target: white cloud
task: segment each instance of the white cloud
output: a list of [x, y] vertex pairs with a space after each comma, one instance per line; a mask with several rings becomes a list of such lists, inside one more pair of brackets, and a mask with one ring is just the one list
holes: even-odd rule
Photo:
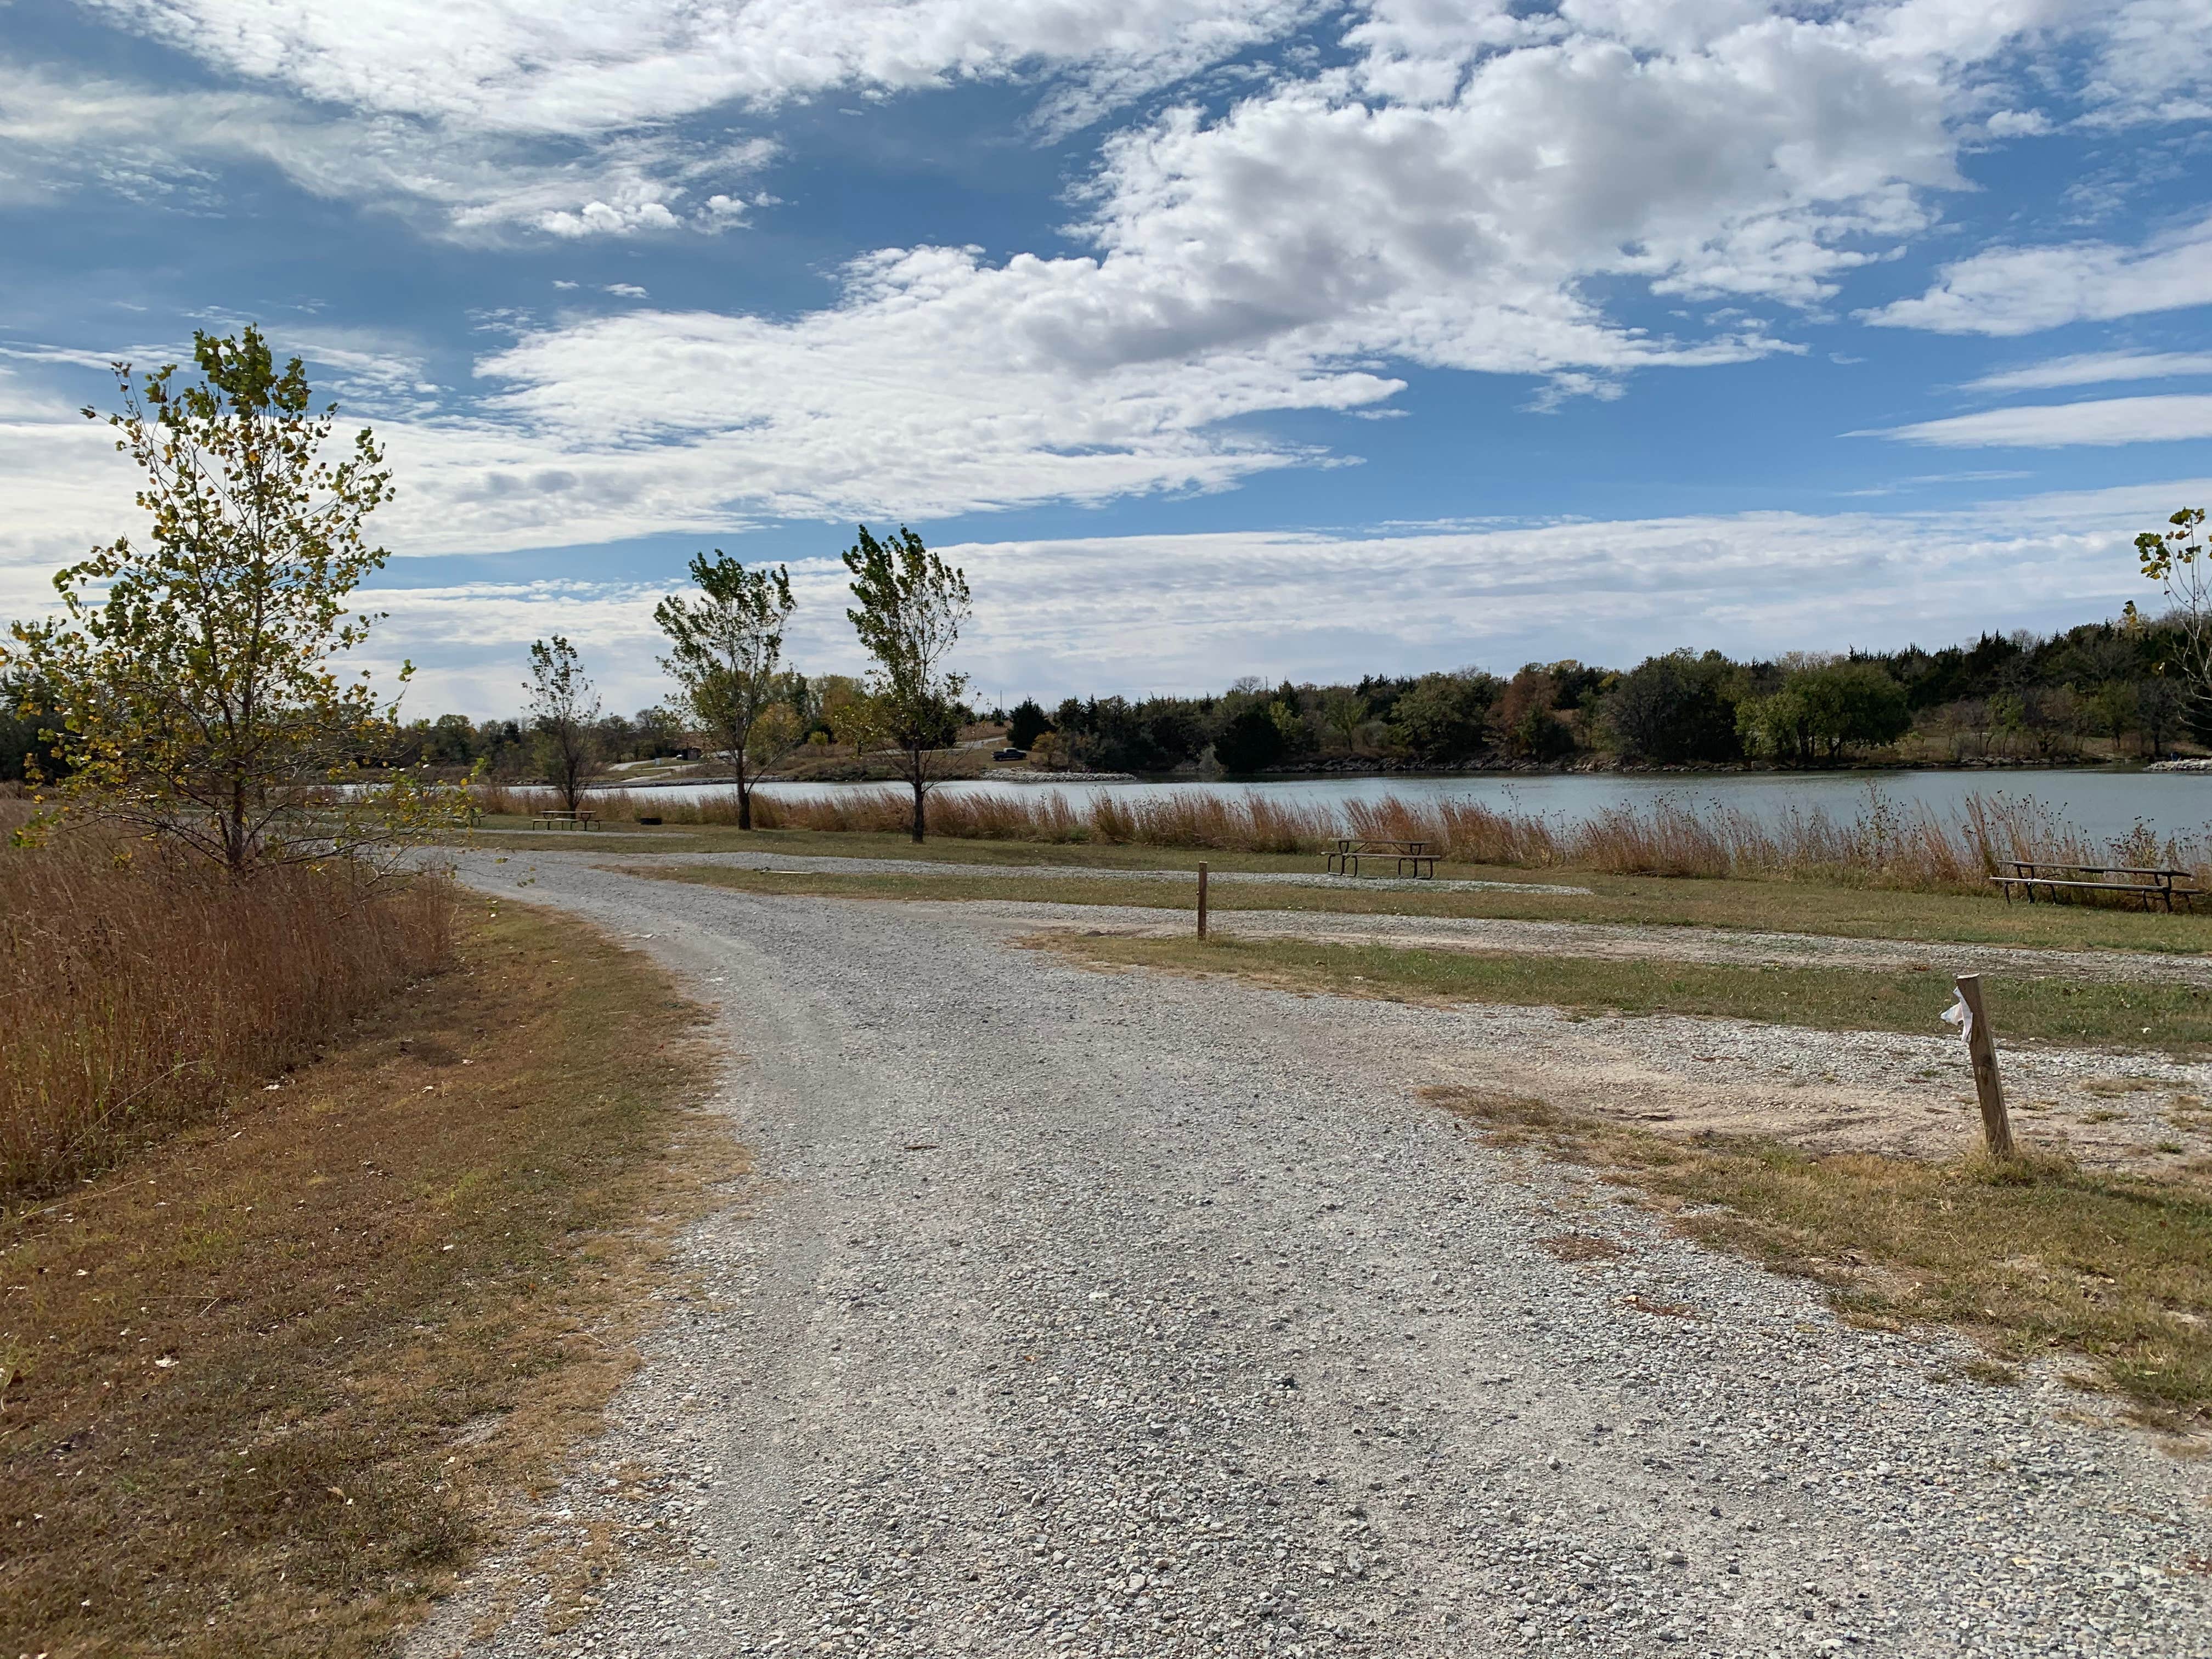
[[[1618, 395], [1626, 370], [1735, 362], [1788, 348], [1741, 317], [1693, 339], [1660, 338], [1613, 319], [1587, 293], [1601, 278], [1645, 283], [1656, 290], [1817, 303], [1863, 254], [1854, 244], [1922, 222], [1915, 191], [1954, 181], [1942, 86], [1856, 22], [1802, 23], [1744, 13], [1696, 23], [1670, 14], [1662, 45], [1634, 17], [1613, 38], [1545, 39], [1469, 62], [1449, 93], [1415, 106], [1364, 89], [1401, 73], [1397, 59], [1265, 89], [1212, 121], [1185, 108], [1109, 141], [1081, 228], [1096, 255], [987, 263], [973, 249], [892, 248], [854, 264], [840, 305], [792, 320], [657, 312], [575, 322], [524, 337], [481, 364], [496, 430], [479, 440], [534, 456], [516, 475], [544, 482], [496, 491], [501, 535], [606, 519], [580, 491], [628, 479], [635, 529], [724, 515], [935, 514], [1053, 499], [1096, 501], [1146, 490], [1214, 488], [1310, 457], [1222, 423], [1279, 409], [1368, 410], [1391, 394], [1390, 362], [1553, 378], [1546, 397]], [[439, 520], [453, 536], [490, 508], [490, 494]]]
[[2212, 395], [2171, 394], [1996, 410], [1849, 435], [1882, 436], [1904, 441], [1949, 447], [2051, 447], [2119, 445], [2212, 437]]
[[570, 238], [686, 228], [712, 232], [744, 223], [743, 206], [720, 190], [701, 200], [701, 191], [757, 173], [776, 152], [768, 139], [696, 143], [661, 131], [621, 135], [565, 146], [468, 130], [449, 130], [395, 114], [331, 114], [270, 94], [238, 90], [191, 91], [25, 69], [0, 60], [0, 153], [11, 160], [15, 191], [28, 200], [96, 185], [141, 203], [206, 209], [221, 204], [216, 167], [268, 165], [311, 194], [401, 213], [433, 234], [480, 240], [532, 230]]
[[[1811, 646], [1937, 643], [1996, 626], [2050, 627], [2113, 611], [2139, 587], [2128, 544], [2181, 502], [2212, 499], [2212, 479], [2195, 478], [1919, 513], [1778, 513], [1402, 531], [1370, 536], [1242, 532], [972, 543], [940, 549], [968, 568], [979, 608], [962, 656], [988, 691], [1201, 690], [1249, 672], [1301, 678], [1572, 655], [1615, 663], [1686, 642], [1757, 653]], [[562, 459], [541, 445], [484, 428], [386, 423], [403, 495], [380, 518], [381, 538], [400, 555], [617, 538], [646, 523], [722, 540], [735, 526], [714, 504], [742, 461], [719, 447], [654, 448]], [[522, 647], [556, 628], [578, 639], [612, 705], [631, 709], [660, 696], [650, 612], [659, 584], [443, 582], [402, 556], [373, 599], [391, 613], [370, 659], [386, 670], [404, 655], [424, 665], [409, 707], [505, 714], [518, 702]], [[33, 615], [52, 601], [48, 573], [97, 540], [139, 528], [128, 501], [132, 474], [96, 428], [17, 375], [0, 374], [0, 465], [16, 483], [0, 537], [0, 617]], [[799, 660], [814, 670], [856, 666], [835, 553], [849, 532], [825, 525], [820, 556], [793, 565], [803, 606], [794, 639]]]
[[1863, 314], [1863, 319], [1876, 325], [2004, 337], [2021, 335], [2082, 320], [2105, 320], [2212, 303], [2212, 220], [2207, 220], [2132, 249], [2096, 240], [2039, 247], [1995, 247], [1945, 268], [1928, 293]]
[[2158, 353], [2106, 352], [2068, 356], [1986, 375], [1965, 384], [1968, 391], [2005, 392], [2208, 374], [2212, 374], [2212, 353]]
[[2088, 125], [2118, 126], [2148, 121], [2201, 120], [2212, 115], [2205, 88], [2212, 82], [2212, 33], [2202, 0], [2128, 0], [2111, 9], [2098, 36], [2095, 58], [2085, 90]]
[[1074, 78], [1060, 94], [1063, 124], [1175, 80], [1283, 33], [1319, 9], [1310, 0], [1062, 0], [1053, 5], [996, 3], [989, 0], [359, 0], [347, 5], [270, 3], [268, 0], [85, 0], [91, 8], [230, 72], [331, 104], [507, 131], [569, 134], [632, 129], [737, 101], [763, 106], [846, 86], [908, 89], [1059, 71]]
[[[502, 549], [725, 526], [769, 516], [916, 516], [1230, 485], [1256, 472], [1323, 458], [1237, 422], [1283, 410], [1379, 413], [1401, 363], [1543, 378], [1533, 404], [1619, 396], [1630, 370], [1735, 362], [1794, 347], [1734, 307], [1661, 337], [1620, 314], [1638, 292], [1820, 307], [1850, 270], [1929, 223], [1930, 194], [1956, 185], [1954, 129], [1983, 64], [2045, 21], [2034, 0], [1967, 6], [1942, 0], [1781, 16], [1752, 0], [1577, 0], [1554, 15], [1376, 0], [1358, 17], [1349, 66], [1273, 77], [1218, 117], [1181, 107], [1107, 140], [1073, 230], [1090, 254], [988, 262], [972, 248], [890, 248], [854, 262], [837, 304], [792, 319], [645, 311], [532, 328], [477, 365], [485, 396], [467, 413], [399, 405], [384, 432], [408, 470], [392, 537], [410, 551]], [[0, 82], [0, 135], [62, 156], [76, 135], [125, 149], [179, 131], [208, 151], [264, 157], [331, 194], [366, 157], [392, 201], [435, 202], [449, 233], [534, 226], [562, 235], [672, 224], [714, 169], [759, 166], [760, 142], [705, 151], [664, 132], [609, 129], [558, 167], [477, 135], [447, 155], [427, 142], [474, 108], [485, 126], [574, 128], [633, 120], [648, 86], [666, 113], [694, 97], [785, 96], [822, 75], [883, 87], [1074, 64], [1163, 63], [1146, 39], [1223, 49], [1304, 10], [1165, 0], [1128, 9], [963, 9], [943, 0], [861, 7], [826, 33], [781, 0], [742, 10], [445, 5], [372, 0], [342, 9], [196, 0], [117, 11], [256, 77], [365, 108], [319, 128], [262, 93], [185, 94], [143, 107], [126, 88]], [[728, 80], [766, 19], [789, 22], [784, 80]]]
[[[2198, 478], [1923, 513], [1754, 514], [1472, 528], [1369, 536], [1246, 532], [972, 543], [938, 550], [966, 569], [978, 605], [959, 656], [985, 695], [1217, 690], [1240, 674], [1319, 679], [1480, 664], [1497, 669], [1568, 655], [1617, 665], [1686, 643], [1749, 654], [1800, 648], [1948, 644], [1992, 628], [2052, 628], [2117, 612], [2124, 599], [2145, 597], [2130, 544], [2183, 501], [2212, 499], [2212, 479]], [[611, 703], [628, 710], [661, 695], [650, 615], [657, 585], [483, 584], [379, 591], [378, 604], [393, 614], [380, 650], [427, 665], [410, 702], [417, 713], [457, 706], [479, 716], [513, 709], [526, 643], [556, 629], [578, 641]], [[814, 672], [857, 668], [834, 535], [821, 556], [791, 567], [800, 604], [792, 639], [795, 660]]]
[[605, 285], [603, 291], [610, 295], [620, 297], [641, 299], [648, 297], [647, 290], [641, 286], [633, 283], [621, 283]]

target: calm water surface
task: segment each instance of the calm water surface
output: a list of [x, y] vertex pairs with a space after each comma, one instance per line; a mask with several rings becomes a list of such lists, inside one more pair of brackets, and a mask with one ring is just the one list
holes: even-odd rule
[[[2100, 840], [2123, 835], [2140, 818], [2162, 835], [2212, 835], [2212, 775], [2085, 769], [1812, 774], [1530, 775], [1288, 779], [1224, 783], [1192, 781], [1048, 785], [975, 781], [941, 785], [945, 793], [1033, 796], [1057, 788], [1078, 798], [1100, 789], [1127, 799], [1183, 792], [1244, 793], [1301, 804], [1342, 803], [1393, 795], [1412, 801], [1471, 799], [1493, 806], [1574, 821], [1606, 807], [1668, 797], [1692, 808], [1719, 802], [1768, 817], [1785, 809], [1821, 807], [1841, 820], [1857, 817], [1875, 789], [1899, 807], [1923, 805], [1950, 818], [1972, 793], [2033, 799]], [[763, 786], [769, 794], [799, 796], [898, 788], [895, 784], [777, 784]], [[641, 787], [624, 793], [637, 799], [694, 800], [703, 792], [696, 788]]]

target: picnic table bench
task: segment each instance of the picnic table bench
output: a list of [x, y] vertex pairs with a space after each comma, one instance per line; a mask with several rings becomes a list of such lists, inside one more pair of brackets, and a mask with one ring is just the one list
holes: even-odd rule
[[1409, 866], [1414, 878], [1434, 878], [1437, 855], [1428, 853], [1426, 840], [1349, 836], [1335, 837], [1325, 857], [1325, 872], [1357, 876], [1362, 859], [1392, 859], [1396, 876], [1404, 877]]
[[2031, 903], [2037, 902], [2037, 889], [2043, 889], [2051, 902], [2058, 902], [2062, 890], [2115, 892], [2142, 896], [2146, 912], [2159, 902], [2172, 912], [2177, 898], [2187, 904], [2204, 891], [2195, 885], [2179, 886], [2176, 883], [2194, 880], [2193, 871], [2140, 866], [2111, 866], [2043, 860], [2008, 860], [2012, 874], [1990, 876], [1989, 880], [1999, 885], [2008, 904], [2017, 887]]
[[596, 815], [591, 811], [544, 810], [533, 814], [533, 822], [536, 826], [548, 829], [562, 828], [589, 830], [596, 828]]

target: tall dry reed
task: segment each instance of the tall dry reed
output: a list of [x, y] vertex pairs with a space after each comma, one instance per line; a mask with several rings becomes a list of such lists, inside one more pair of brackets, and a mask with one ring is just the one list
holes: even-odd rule
[[[2212, 884], [2212, 849], [2200, 837], [2160, 836], [2139, 823], [2128, 835], [2101, 842], [2036, 802], [2001, 793], [1969, 795], [1955, 815], [1899, 803], [1871, 787], [1850, 817], [1835, 817], [1822, 808], [1786, 808], [1771, 817], [1675, 795], [1607, 808], [1579, 819], [1501, 809], [1471, 799], [1413, 802], [1394, 795], [1334, 805], [1283, 802], [1257, 792], [1181, 791], [1134, 797], [1101, 788], [1081, 797], [1043, 788], [1025, 795], [940, 793], [929, 807], [932, 830], [951, 838], [1145, 845], [1246, 852], [1319, 853], [1334, 836], [1423, 839], [1451, 862], [1655, 876], [1822, 878], [1913, 890], [1991, 892], [1985, 878], [2009, 859], [2180, 867]], [[756, 794], [756, 827], [902, 835], [908, 807], [896, 791], [848, 787], [828, 794]], [[731, 825], [737, 821], [734, 793], [702, 792], [694, 799], [638, 803], [612, 790], [593, 797], [596, 811], [614, 822], [655, 813], [672, 824]], [[485, 790], [486, 811], [523, 813], [553, 803], [550, 792]]]
[[0, 848], [0, 1198], [34, 1194], [112, 1163], [137, 1144], [218, 1109], [238, 1091], [310, 1056], [316, 1045], [404, 982], [447, 964], [452, 950], [454, 904], [449, 882], [428, 878], [375, 887], [348, 867], [273, 872], [241, 885], [214, 872], [143, 856], [120, 864], [113, 842], [73, 836], [34, 851]]

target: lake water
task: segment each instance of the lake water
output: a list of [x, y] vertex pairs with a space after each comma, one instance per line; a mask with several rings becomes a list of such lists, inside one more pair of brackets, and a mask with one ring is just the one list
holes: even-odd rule
[[[2212, 773], [2165, 773], [2103, 769], [1808, 774], [1554, 774], [1284, 779], [1248, 782], [1010, 783], [982, 779], [940, 785], [945, 793], [1033, 796], [1056, 787], [1077, 798], [1099, 789], [1132, 799], [1187, 791], [1256, 794], [1302, 804], [1346, 802], [1395, 795], [1408, 800], [1471, 799], [1504, 809], [1575, 821], [1604, 807], [1644, 803], [1665, 795], [1693, 807], [1720, 802], [1765, 817], [1783, 809], [1822, 807], [1841, 821], [1857, 817], [1873, 787], [1900, 807], [1923, 804], [1951, 818], [1971, 793], [2032, 799], [2101, 841], [2125, 834], [2139, 817], [2162, 835], [2205, 833], [2212, 824]], [[860, 789], [899, 789], [897, 784], [771, 784], [762, 786], [765, 793], [790, 796], [823, 795]], [[623, 792], [631, 799], [697, 799], [700, 788], [641, 787]]]

